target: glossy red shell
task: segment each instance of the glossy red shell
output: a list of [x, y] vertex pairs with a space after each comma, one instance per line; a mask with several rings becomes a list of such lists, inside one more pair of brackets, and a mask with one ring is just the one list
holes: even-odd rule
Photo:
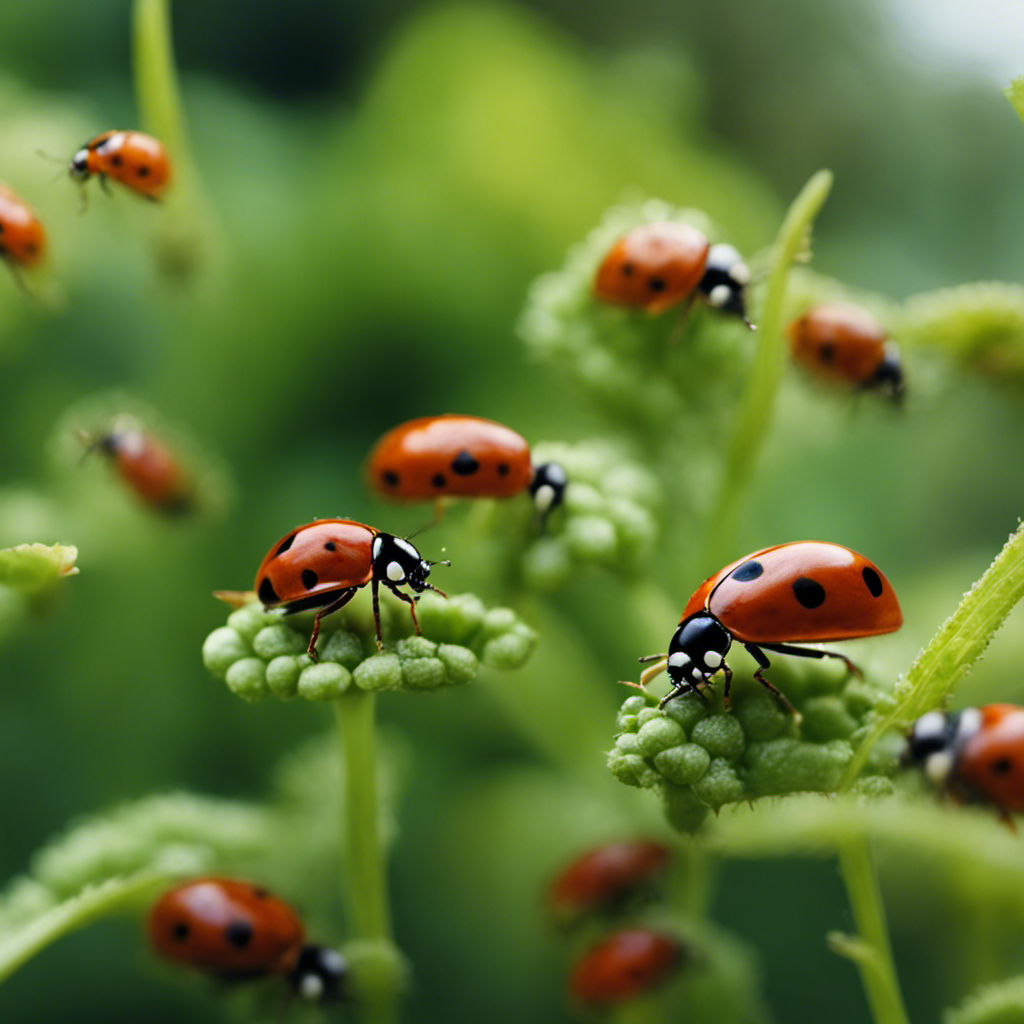
[[140, 194], [156, 198], [163, 193], [171, 181], [171, 166], [166, 150], [160, 140], [138, 131], [111, 130], [96, 137], [83, 147], [88, 151], [87, 166], [90, 173], [106, 175]]
[[709, 246], [707, 238], [696, 228], [681, 222], [660, 222], [637, 226], [616, 242], [598, 268], [594, 282], [594, 293], [600, 299], [607, 302], [642, 308], [653, 314], [661, 313], [690, 296], [698, 286], [704, 273]]
[[28, 205], [6, 186], [0, 185], [0, 256], [25, 266], [33, 266], [41, 260], [46, 250], [46, 234], [42, 224]]
[[366, 585], [372, 578], [372, 544], [379, 531], [370, 526], [346, 519], [321, 519], [294, 529], [274, 544], [263, 560], [255, 577], [254, 588], [266, 608], [301, 601], [305, 608], [327, 603], [338, 590]]
[[[895, 594], [887, 578], [869, 559], [847, 548], [826, 542], [801, 541], [771, 547], [748, 555], [727, 566], [704, 581], [687, 603], [680, 622], [702, 610], [714, 615], [736, 639], [744, 642], [785, 643], [836, 641], [889, 633], [902, 626], [902, 614]], [[743, 566], [751, 566], [743, 573], [748, 579], [740, 581], [732, 575]], [[756, 576], [750, 563], [758, 563], [762, 569]]]
[[570, 992], [577, 1001], [589, 1006], [610, 1006], [631, 1000], [653, 988], [668, 977], [681, 959], [681, 948], [676, 940], [648, 929], [639, 928], [616, 932], [588, 950], [572, 969], [569, 982]]
[[787, 331], [793, 358], [817, 375], [852, 384], [865, 384], [873, 379], [886, 356], [887, 333], [869, 312], [861, 307], [844, 304], [822, 304], [810, 308], [799, 318], [790, 324]]
[[143, 501], [154, 508], [170, 513], [186, 512], [192, 504], [194, 493], [191, 478], [168, 448], [156, 436], [140, 431], [114, 431], [99, 442], [99, 446], [115, 464], [119, 474], [131, 490]]
[[387, 497], [402, 500], [420, 500], [446, 496], [504, 498], [520, 493], [529, 487], [532, 479], [531, 458], [528, 443], [511, 428], [483, 418], [458, 415], [443, 415], [412, 420], [390, 430], [376, 443], [368, 458], [367, 477], [370, 488]]
[[1024, 707], [1008, 704], [991, 704], [978, 708], [982, 716], [981, 728], [973, 735], [967, 738], [957, 752], [954, 769], [955, 783], [970, 793], [1007, 811], [1024, 812]]
[[163, 957], [215, 975], [230, 978], [241, 978], [286, 973], [292, 969], [303, 946], [304, 929], [297, 915], [289, 906], [260, 887], [247, 882], [208, 876], [188, 882], [165, 893], [151, 909], [148, 920], [148, 935], [153, 946]]
[[632, 896], [651, 886], [665, 874], [671, 859], [671, 850], [663, 844], [649, 840], [630, 840], [605, 845], [589, 851], [572, 861], [554, 880], [549, 891], [549, 906], [556, 917], [566, 921], [589, 912], [606, 910], [624, 903]]

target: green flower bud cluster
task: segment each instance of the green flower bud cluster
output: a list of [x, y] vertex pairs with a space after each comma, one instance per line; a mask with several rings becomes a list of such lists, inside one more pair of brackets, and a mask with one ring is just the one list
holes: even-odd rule
[[326, 619], [317, 646], [320, 662], [315, 663], [305, 654], [312, 626], [313, 612], [286, 617], [254, 601], [229, 614], [226, 626], [214, 630], [203, 643], [204, 664], [215, 677], [223, 678], [232, 692], [246, 700], [299, 697], [313, 701], [331, 701], [349, 689], [422, 691], [469, 682], [476, 676], [480, 663], [492, 668], [514, 670], [526, 662], [536, 642], [536, 633], [508, 608], [488, 608], [472, 593], [445, 598], [427, 592], [416, 604], [423, 635], [415, 636], [408, 606], [381, 587], [380, 606], [384, 636], [400, 635], [392, 649], [378, 653], [368, 586], [346, 606]]
[[494, 536], [525, 544], [517, 568], [527, 588], [550, 591], [566, 584], [583, 566], [596, 565], [627, 575], [637, 574], [652, 553], [660, 535], [659, 515], [663, 504], [662, 486], [652, 473], [629, 456], [620, 443], [602, 438], [577, 443], [543, 442], [532, 447], [534, 465], [557, 461], [565, 470], [569, 481], [563, 507], [552, 512], [544, 532], [537, 534], [533, 515], [517, 503], [494, 503], [487, 527]]
[[583, 243], [571, 249], [561, 270], [540, 277], [533, 285], [517, 330], [530, 351], [541, 360], [563, 367], [602, 411], [653, 433], [676, 429], [681, 419], [692, 417], [697, 409], [702, 416], [724, 404], [731, 409], [752, 349], [748, 331], [736, 319], [706, 312], [698, 301], [690, 311], [684, 328], [680, 331], [681, 307], [657, 316], [598, 300], [593, 294], [593, 279], [604, 257], [619, 238], [639, 224], [663, 221], [680, 221], [698, 228], [714, 242], [718, 234], [705, 215], [658, 199], [612, 207]]
[[1024, 286], [1000, 282], [977, 282], [913, 296], [905, 301], [897, 326], [900, 339], [908, 344], [937, 347], [982, 373], [1020, 385], [1024, 380]]
[[33, 543], [0, 550], [0, 636], [13, 631], [26, 615], [43, 612], [56, 596], [62, 579], [80, 572], [75, 565], [78, 553], [75, 546], [55, 545], [49, 546]]
[[[618, 715], [619, 734], [608, 758], [609, 769], [623, 783], [660, 792], [668, 822], [681, 831], [695, 831], [710, 810], [717, 812], [724, 804], [798, 792], [834, 792], [858, 742], [867, 734], [870, 711], [892, 699], [858, 678], [841, 675], [831, 667], [784, 664], [781, 658], [772, 664], [772, 680], [798, 708], [799, 719], [785, 711], [770, 693], [751, 679], [734, 678], [731, 712], [724, 712], [720, 698], [707, 705], [691, 693], [672, 699], [659, 711], [656, 698], [637, 694], [626, 699]], [[898, 753], [880, 744], [867, 768], [868, 780], [890, 790], [888, 779], [898, 768]]]

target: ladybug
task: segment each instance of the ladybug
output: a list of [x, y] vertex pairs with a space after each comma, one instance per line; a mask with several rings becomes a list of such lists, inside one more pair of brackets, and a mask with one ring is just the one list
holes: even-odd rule
[[163, 442], [151, 433], [145, 431], [132, 420], [125, 418], [89, 445], [87, 452], [98, 449], [115, 465], [118, 473], [127, 486], [147, 505], [170, 516], [179, 516], [193, 511], [195, 507], [195, 491], [191, 476]]
[[798, 541], [762, 549], [730, 564], [708, 578], [689, 599], [666, 654], [644, 657], [641, 662], [658, 661], [641, 675], [641, 686], [666, 669], [673, 687], [658, 706], [688, 691], [702, 696], [701, 689], [720, 668], [725, 674], [724, 704], [728, 706], [732, 673], [724, 659], [734, 639], [740, 641], [758, 663], [754, 678], [773, 693], [790, 711], [794, 710], [785, 696], [762, 675], [771, 664], [764, 650], [801, 657], [842, 659], [850, 670], [859, 674], [859, 669], [843, 655], [831, 651], [795, 646], [793, 642], [828, 642], [885, 634], [899, 629], [903, 617], [891, 584], [876, 566], [865, 557], [843, 546], [826, 542]]
[[746, 319], [745, 288], [750, 278], [749, 269], [732, 246], [722, 244], [711, 246], [702, 232], [684, 222], [670, 221], [639, 225], [617, 241], [604, 258], [597, 271], [593, 287], [595, 295], [603, 301], [644, 309], [654, 316], [683, 302], [686, 310], [700, 294], [715, 308], [738, 316], [751, 327]]
[[999, 809], [1006, 818], [1010, 812], [1024, 812], [1024, 707], [1010, 704], [991, 704], [955, 712], [929, 711], [916, 721], [909, 735], [906, 759], [921, 766], [931, 782], [963, 801], [988, 803]]
[[481, 498], [507, 498], [528, 490], [543, 521], [563, 500], [568, 480], [565, 471], [559, 463], [549, 462], [533, 468], [527, 441], [511, 428], [481, 417], [447, 414], [411, 420], [394, 428], [381, 437], [372, 450], [367, 463], [367, 480], [372, 489], [387, 498], [412, 501], [451, 496]]
[[0, 254], [9, 264], [17, 277], [16, 266], [32, 267], [41, 260], [46, 250], [46, 235], [43, 225], [28, 205], [6, 186], [0, 184]]
[[867, 390], [877, 390], [898, 404], [903, 399], [905, 387], [903, 370], [899, 352], [882, 327], [868, 311], [859, 306], [834, 303], [813, 306], [789, 325], [787, 331], [793, 358], [816, 375]]
[[567, 923], [577, 920], [588, 914], [619, 910], [635, 896], [647, 893], [665, 876], [671, 860], [671, 851], [666, 845], [650, 840], [639, 839], [616, 842], [592, 849], [573, 860], [554, 880], [549, 889], [548, 906], [558, 920]]
[[646, 928], [616, 931], [588, 950], [575, 964], [569, 978], [570, 993], [579, 1003], [593, 1007], [606, 1007], [627, 1002], [645, 993], [665, 981], [682, 960], [682, 947], [676, 939]]
[[73, 157], [69, 165], [69, 173], [73, 181], [84, 184], [92, 175], [97, 175], [103, 188], [109, 192], [108, 179], [112, 179], [147, 199], [157, 202], [170, 182], [171, 176], [170, 162], [164, 146], [159, 140], [138, 131], [111, 130], [97, 136], [85, 144]]
[[273, 545], [259, 567], [253, 587], [266, 609], [279, 607], [287, 614], [305, 609], [318, 608], [307, 652], [314, 661], [319, 660], [315, 647], [322, 617], [344, 607], [361, 587], [371, 583], [377, 647], [383, 649], [379, 609], [378, 588], [382, 583], [397, 597], [409, 604], [416, 633], [420, 633], [413, 597], [397, 588], [406, 584], [419, 594], [428, 588], [446, 597], [445, 593], [426, 580], [432, 566], [439, 562], [425, 560], [409, 541], [348, 519], [320, 519], [292, 530]]
[[343, 956], [333, 948], [305, 943], [303, 925], [294, 910], [263, 887], [247, 882], [218, 877], [205, 877], [182, 884], [165, 893], [150, 910], [147, 928], [151, 944], [161, 956], [229, 982], [272, 976], [282, 976], [301, 997], [312, 1002], [325, 1003], [341, 999], [349, 968]]

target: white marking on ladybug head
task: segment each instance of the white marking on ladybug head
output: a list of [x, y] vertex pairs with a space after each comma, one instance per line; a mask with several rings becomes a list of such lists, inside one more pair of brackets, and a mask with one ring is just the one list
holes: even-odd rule
[[704, 679], [704, 675], [698, 666], [694, 666], [691, 670], [690, 674], [693, 681], [698, 683]]
[[981, 729], [982, 723], [982, 716], [981, 711], [977, 708], [968, 708], [961, 711], [956, 733], [956, 740], [961, 741], [975, 734]]
[[932, 783], [938, 786], [944, 786], [953, 768], [953, 754], [947, 750], [941, 750], [928, 755], [924, 767], [925, 773]]
[[534, 500], [537, 507], [541, 512], [546, 511], [551, 507], [556, 495], [555, 489], [545, 483], [537, 489], [534, 496]]
[[748, 266], [744, 262], [740, 261], [732, 266], [729, 272], [734, 281], [741, 286], [745, 286], [750, 282], [751, 276], [751, 272]]
[[386, 575], [391, 582], [400, 582], [404, 580], [406, 575], [404, 568], [397, 561], [393, 561], [388, 564], [386, 571]]
[[372, 546], [372, 557], [375, 559], [379, 557], [383, 543], [381, 536], [379, 535], [374, 538]]
[[945, 732], [947, 717], [944, 712], [937, 710], [932, 710], [921, 716], [913, 726], [913, 738], [918, 739], [940, 738]]
[[394, 540], [395, 545], [405, 554], [411, 558], [420, 561], [421, 557], [417, 549], [410, 543], [402, 538], [395, 537]]
[[672, 654], [668, 659], [667, 665], [671, 668], [681, 668], [690, 663], [691, 660], [688, 655], [680, 651]]
[[302, 997], [309, 1001], [317, 1001], [323, 996], [324, 990], [324, 984], [321, 978], [314, 974], [310, 974], [303, 977], [300, 983], [299, 990]]
[[719, 652], [713, 651], [707, 651], [704, 655], [704, 662], [707, 667], [713, 669], [720, 667], [723, 661], [723, 657]]
[[728, 302], [731, 295], [731, 288], [725, 283], [717, 285], [711, 289], [708, 298], [709, 303], [713, 306], [719, 307], [723, 306]]

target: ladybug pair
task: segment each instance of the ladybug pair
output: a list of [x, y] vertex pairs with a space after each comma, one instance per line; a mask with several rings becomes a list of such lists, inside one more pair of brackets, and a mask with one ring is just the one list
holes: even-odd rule
[[[141, 132], [112, 130], [102, 133], [85, 144], [73, 157], [68, 168], [71, 179], [82, 185], [93, 176], [97, 176], [103, 188], [109, 190], [108, 180], [114, 180], [146, 199], [157, 201], [169, 185], [171, 178], [170, 162], [164, 147], [158, 140]], [[40, 220], [28, 204], [7, 187], [0, 185], [0, 254], [11, 266], [32, 267], [41, 261], [45, 254], [47, 245], [46, 232]]]

